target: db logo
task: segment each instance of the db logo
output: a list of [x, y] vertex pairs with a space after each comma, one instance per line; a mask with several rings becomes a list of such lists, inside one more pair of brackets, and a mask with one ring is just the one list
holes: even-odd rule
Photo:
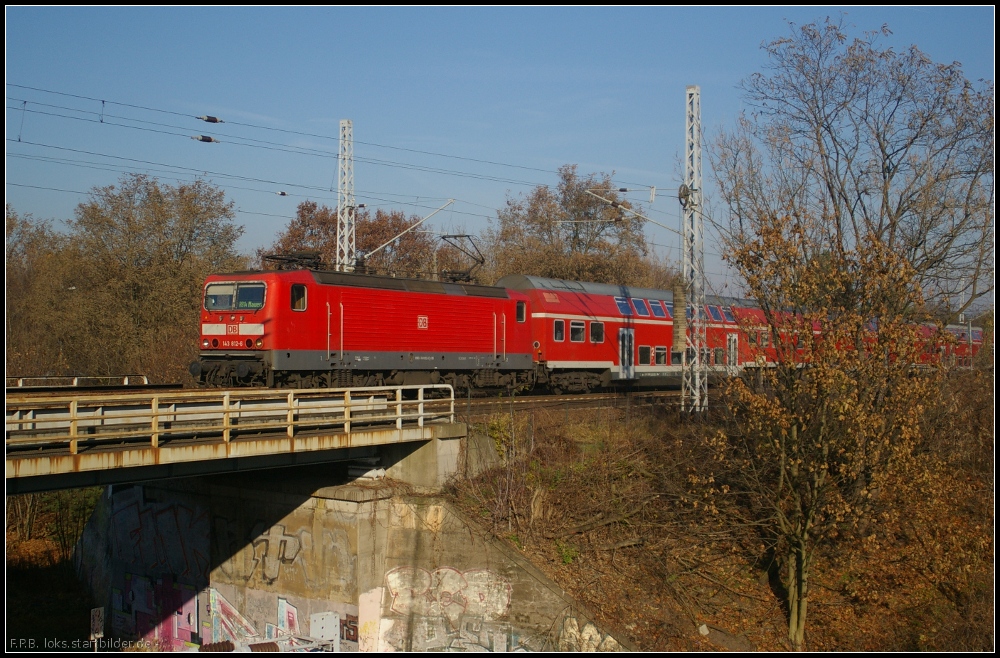
[[227, 335], [239, 335], [239, 325], [233, 324], [229, 324], [227, 327]]
[[422, 315], [417, 317], [417, 329], [428, 329], [428, 317]]

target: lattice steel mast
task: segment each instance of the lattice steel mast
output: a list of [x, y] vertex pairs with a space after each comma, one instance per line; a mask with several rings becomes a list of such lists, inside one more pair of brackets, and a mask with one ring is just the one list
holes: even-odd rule
[[353, 120], [345, 119], [340, 121], [340, 129], [338, 173], [338, 203], [337, 248], [335, 268], [338, 271], [353, 271], [356, 258], [355, 225], [355, 214], [356, 208], [354, 190], [353, 159]]
[[[687, 311], [690, 318], [687, 324], [686, 349], [682, 358], [683, 369], [682, 388], [682, 410], [702, 411], [708, 407], [707, 333], [707, 320], [705, 306], [704, 239], [701, 209], [702, 193], [702, 174], [700, 86], [691, 85], [686, 87], [686, 131], [684, 183], [679, 190], [679, 199], [682, 206], [683, 240], [683, 272]], [[684, 312], [675, 307], [675, 312]]]

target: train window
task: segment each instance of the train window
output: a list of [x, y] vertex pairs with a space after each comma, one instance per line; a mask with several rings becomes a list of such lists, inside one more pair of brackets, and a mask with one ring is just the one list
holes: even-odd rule
[[693, 318], [693, 311], [694, 307], [690, 305], [686, 305], [686, 316], [688, 320], [692, 320]]
[[262, 308], [264, 304], [265, 285], [261, 284], [237, 285], [236, 309], [241, 310], [254, 310]]
[[291, 287], [291, 309], [297, 311], [302, 311], [306, 310], [307, 302], [307, 295], [306, 286], [302, 284], [293, 284]]
[[554, 341], [560, 342], [564, 341], [565, 337], [565, 324], [564, 320], [554, 320], [554, 333], [553, 335]]
[[735, 318], [730, 307], [722, 307], [722, 311], [726, 322], [732, 323], [736, 322]]
[[722, 315], [717, 306], [711, 306], [711, 305], [707, 307], [710, 316], [713, 321], [718, 322], [722, 322], [723, 320]]
[[638, 351], [638, 365], [650, 365], [651, 361], [651, 346], [639, 346]]
[[680, 351], [672, 347], [671, 350], [671, 365], [682, 365], [682, 359], [683, 355], [682, 351]]
[[673, 302], [663, 301], [662, 303], [663, 307], [666, 312], [668, 318], [673, 319]]
[[714, 365], [722, 365], [724, 362], [724, 348], [714, 348]]
[[571, 321], [570, 326], [570, 338], [571, 342], [584, 342], [585, 338], [585, 328], [586, 330], [585, 322], [581, 321]]
[[764, 348], [768, 348], [770, 344], [770, 338], [768, 330], [764, 330], [760, 331], [759, 341], [760, 347]]
[[667, 348], [664, 346], [656, 346], [655, 349], [655, 365], [667, 365]]
[[249, 283], [245, 284], [227, 283], [225, 284], [211, 284], [206, 288], [205, 301], [204, 305], [206, 310], [256, 310], [264, 307], [265, 285], [261, 283]]
[[628, 303], [627, 299], [623, 297], [614, 297], [615, 301], [618, 308], [622, 315], [627, 316], [632, 316], [633, 314], [632, 310]]
[[748, 345], [756, 346], [758, 342], [757, 337], [757, 332], [753, 331], [748, 333]]
[[604, 343], [604, 322], [590, 322], [590, 343]]
[[659, 301], [655, 300], [649, 300], [649, 305], [653, 316], [659, 318], [665, 318], [666, 315]]
[[526, 304], [522, 301], [518, 301], [516, 305], [516, 316], [517, 322], [522, 323], [526, 321]]
[[650, 314], [647, 306], [645, 300], [641, 299], [631, 299], [632, 303], [638, 316], [648, 317]]
[[204, 304], [204, 308], [209, 311], [216, 310], [229, 310], [233, 308], [232, 303], [235, 292], [235, 284], [209, 284], [206, 289]]

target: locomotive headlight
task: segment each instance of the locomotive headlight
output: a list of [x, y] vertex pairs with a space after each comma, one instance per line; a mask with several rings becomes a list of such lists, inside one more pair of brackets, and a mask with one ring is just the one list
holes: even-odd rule
[[257, 338], [255, 342], [255, 347], [259, 350], [262, 346], [263, 342], [261, 338]]
[[202, 340], [201, 345], [203, 349], [207, 349], [208, 348], [210, 344], [209, 339], [208, 340], [207, 338]]

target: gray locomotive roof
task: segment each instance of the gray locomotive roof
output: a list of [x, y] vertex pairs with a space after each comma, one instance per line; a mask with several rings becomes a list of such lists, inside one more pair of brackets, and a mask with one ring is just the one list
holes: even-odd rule
[[[528, 290], [535, 289], [625, 297], [653, 299], [673, 302], [673, 292], [670, 291], [610, 284], [572, 281], [540, 277], [528, 275], [509, 275], [500, 279], [495, 285], [516, 290]], [[713, 305], [719, 304], [723, 305], [754, 306], [745, 300], [729, 297], [706, 296], [706, 302]]]
[[318, 283], [345, 286], [438, 294], [457, 295], [498, 298], [509, 298], [506, 289], [498, 287], [453, 283], [423, 279], [399, 278], [375, 275], [314, 270], [308, 270]]

